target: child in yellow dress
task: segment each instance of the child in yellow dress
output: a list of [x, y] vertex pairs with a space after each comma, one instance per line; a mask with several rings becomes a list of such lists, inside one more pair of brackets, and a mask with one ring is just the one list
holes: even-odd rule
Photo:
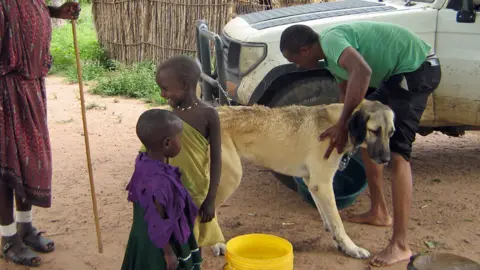
[[187, 56], [174, 56], [165, 61], [157, 68], [156, 81], [161, 89], [161, 96], [167, 100], [174, 113], [183, 120], [183, 131], [181, 140], [182, 150], [177, 157], [170, 159], [170, 164], [180, 168], [182, 175], [181, 179], [184, 185], [189, 192], [194, 202], [200, 210], [193, 228], [199, 247], [211, 246], [215, 256], [223, 255], [225, 251], [225, 240], [217, 220], [215, 210], [215, 201], [221, 173], [221, 147], [220, 120], [216, 109], [208, 104], [198, 99], [195, 91], [200, 75], [200, 69], [195, 60]]

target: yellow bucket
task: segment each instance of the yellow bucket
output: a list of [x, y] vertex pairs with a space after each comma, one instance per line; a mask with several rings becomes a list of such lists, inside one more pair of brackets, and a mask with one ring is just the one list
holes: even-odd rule
[[293, 252], [293, 247], [290, 242], [280, 237], [266, 234], [248, 234], [246, 235], [238, 236], [228, 241], [226, 248], [227, 250], [225, 255], [227, 263], [224, 267], [224, 270], [293, 270], [293, 261], [294, 257]]

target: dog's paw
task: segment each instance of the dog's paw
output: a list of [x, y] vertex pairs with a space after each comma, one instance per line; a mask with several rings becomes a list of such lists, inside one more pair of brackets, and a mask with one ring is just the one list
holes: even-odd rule
[[341, 247], [342, 246], [338, 246], [339, 251], [340, 251], [346, 254], [351, 257], [358, 259], [366, 259], [370, 257], [370, 252], [365, 249], [355, 246], [356, 247], [346, 249]]
[[221, 256], [225, 255], [226, 251], [226, 245], [223, 243], [218, 243], [214, 245], [211, 248], [213, 252], [214, 256], [218, 256], [223, 255]]
[[225, 255], [226, 253], [226, 245], [224, 243], [220, 243], [219, 245], [220, 251], [220, 255]]

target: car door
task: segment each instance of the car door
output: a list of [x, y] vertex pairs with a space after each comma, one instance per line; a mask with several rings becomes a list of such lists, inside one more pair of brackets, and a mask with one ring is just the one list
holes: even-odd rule
[[462, 0], [452, 0], [449, 4], [439, 10], [437, 25], [436, 42], [436, 53], [440, 60], [442, 71], [442, 79], [438, 88], [434, 93], [434, 100], [435, 114], [437, 119], [449, 122], [466, 125], [480, 125], [480, 13], [477, 8], [476, 14], [474, 22], [461, 22], [457, 21], [457, 14], [462, 5]]

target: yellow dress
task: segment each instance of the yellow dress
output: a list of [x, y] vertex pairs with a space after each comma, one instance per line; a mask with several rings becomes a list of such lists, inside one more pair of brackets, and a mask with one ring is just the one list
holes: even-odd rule
[[[197, 207], [200, 208], [207, 195], [209, 189], [210, 179], [209, 173], [210, 169], [210, 153], [208, 140], [199, 132], [187, 123], [183, 121], [183, 131], [181, 139], [182, 148], [179, 154], [174, 158], [169, 159], [170, 165], [179, 167], [182, 174], [181, 179], [183, 184], [190, 194]], [[200, 247], [209, 246], [219, 243], [225, 243], [225, 239], [218, 223], [217, 215], [212, 221], [205, 223], [200, 223], [201, 218], [197, 216], [194, 227], [194, 232], [197, 242]], [[145, 151], [143, 144], [141, 151]]]

